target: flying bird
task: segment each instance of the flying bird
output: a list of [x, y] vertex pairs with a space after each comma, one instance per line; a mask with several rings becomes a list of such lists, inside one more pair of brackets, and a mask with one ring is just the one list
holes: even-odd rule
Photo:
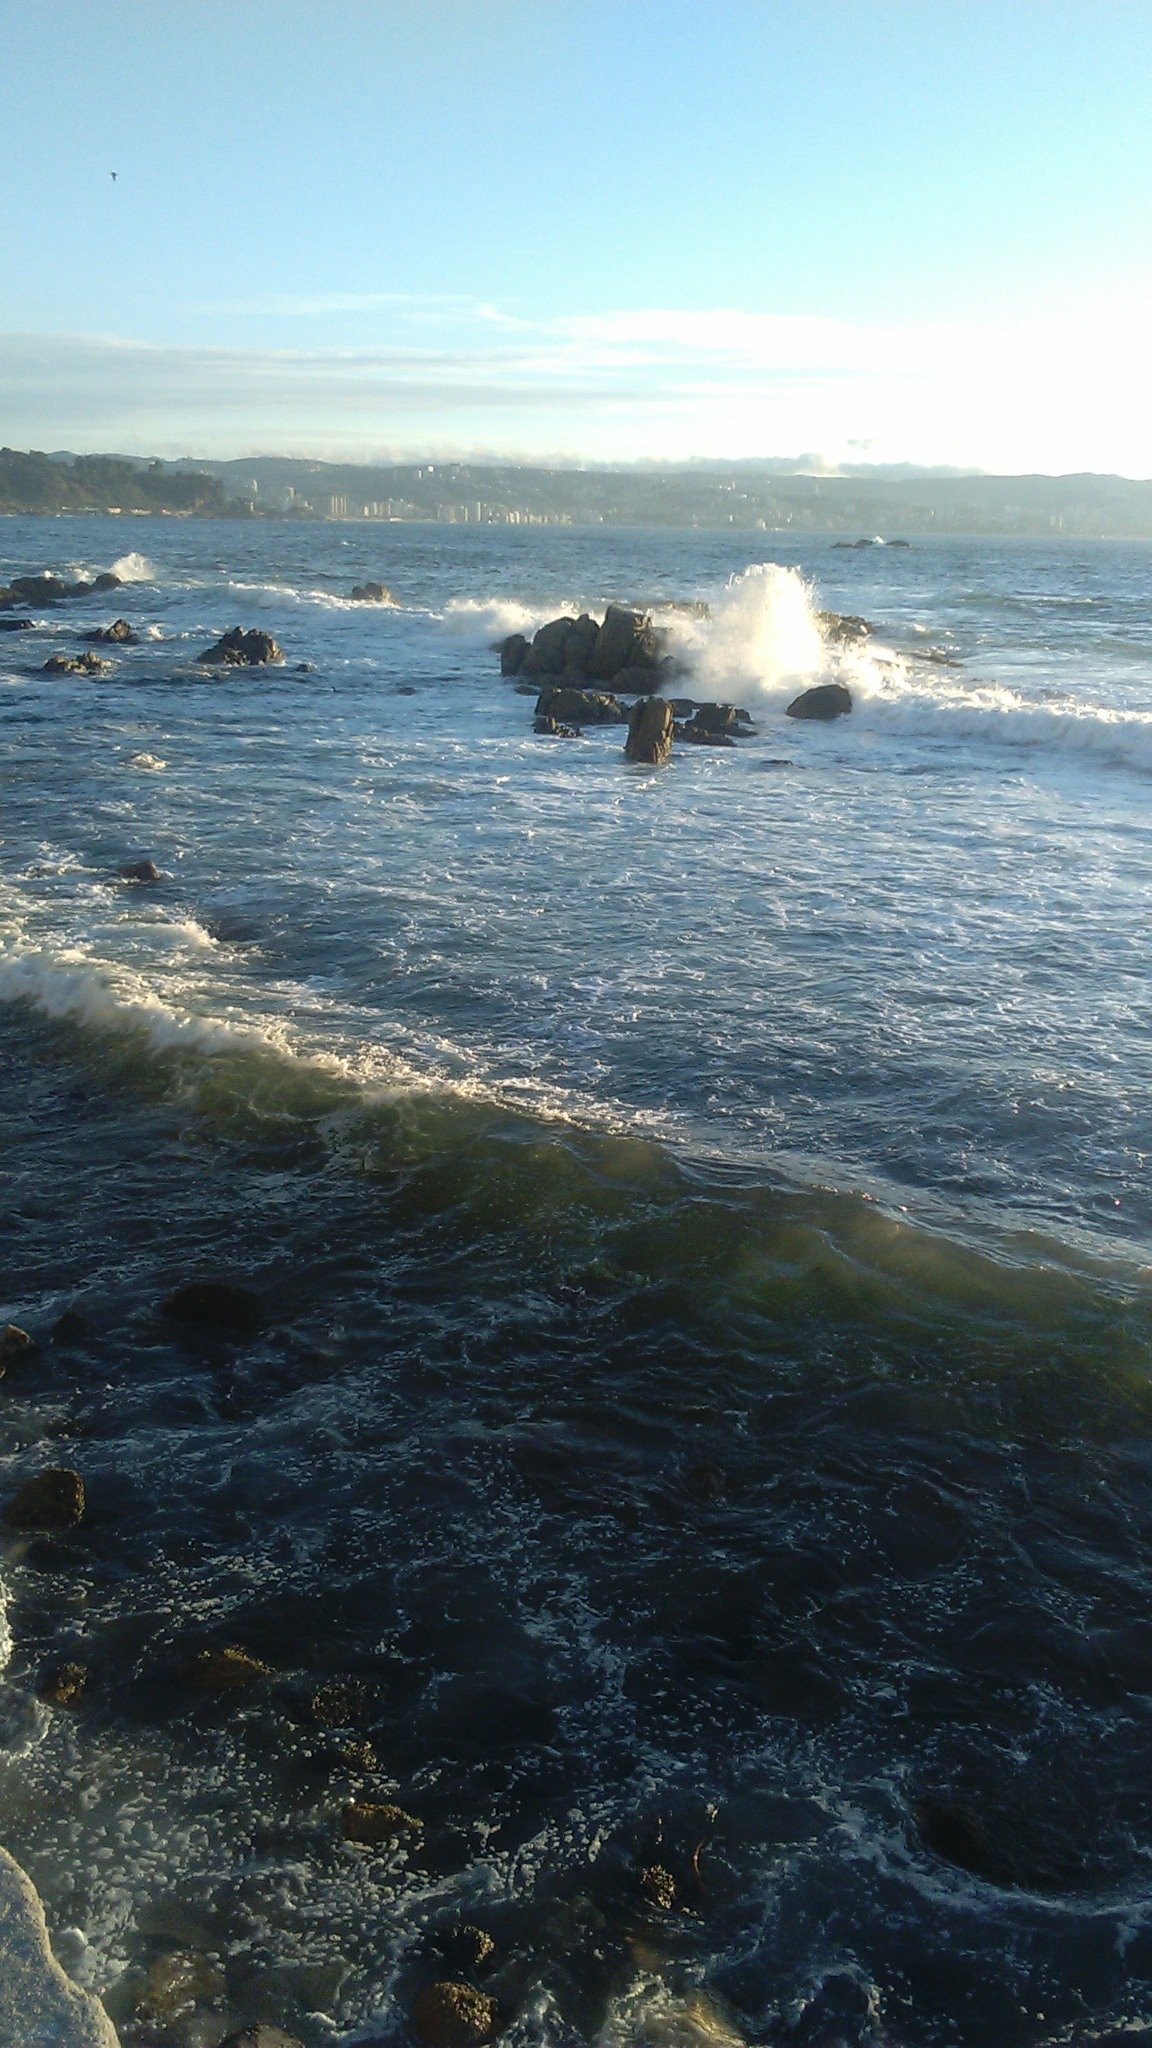
[[113, 170], [110, 173], [111, 180], [115, 182], [117, 180], [118, 174], [117, 172]]

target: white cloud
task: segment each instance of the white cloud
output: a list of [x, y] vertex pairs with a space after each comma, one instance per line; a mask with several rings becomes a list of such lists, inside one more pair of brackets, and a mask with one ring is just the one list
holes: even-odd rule
[[875, 326], [734, 310], [621, 310], [537, 320], [462, 298], [349, 295], [263, 302], [263, 321], [320, 321], [327, 332], [345, 314], [359, 323], [360, 346], [265, 347], [166, 346], [94, 336], [0, 336], [0, 377], [5, 436], [19, 445], [119, 448], [162, 453], [284, 452], [375, 456], [481, 450], [528, 455], [560, 453], [593, 459], [791, 454], [804, 447], [837, 459], [908, 460], [1001, 469], [1115, 469], [1130, 474], [1152, 474], [1152, 434], [1144, 394], [1152, 331], [1148, 304], [1098, 311], [1078, 322], [1038, 322], [1012, 329], [965, 326]]

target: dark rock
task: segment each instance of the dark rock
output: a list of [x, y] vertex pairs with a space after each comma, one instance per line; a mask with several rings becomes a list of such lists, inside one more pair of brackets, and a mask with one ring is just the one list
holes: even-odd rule
[[536, 717], [533, 730], [537, 736], [560, 737], [581, 737], [578, 727], [559, 722], [549, 714]]
[[442, 1980], [428, 1986], [419, 1994], [412, 2008], [412, 2018], [415, 2031], [424, 2048], [471, 2048], [490, 2039], [498, 2025], [497, 2009], [493, 1998], [469, 1985], [451, 1980]]
[[64, 1531], [79, 1523], [85, 1513], [85, 1489], [80, 1475], [70, 1468], [51, 1468], [26, 1481], [4, 1509], [4, 1520], [10, 1528], [26, 1531]]
[[88, 642], [94, 644], [118, 644], [122, 645], [137, 644], [138, 636], [126, 620], [119, 618], [109, 626], [94, 629], [81, 636]]
[[195, 1690], [209, 1692], [230, 1691], [251, 1687], [275, 1676], [271, 1666], [237, 1646], [231, 1645], [220, 1648], [206, 1648], [197, 1653], [183, 1668], [181, 1676], [185, 1685]]
[[664, 765], [670, 758], [673, 727], [672, 710], [665, 700], [655, 697], [642, 699], [634, 707], [628, 722], [628, 733], [624, 749], [626, 758], [633, 763]]
[[523, 633], [513, 633], [497, 644], [496, 651], [500, 654], [502, 676], [509, 677], [519, 675], [529, 650], [530, 642]]
[[537, 700], [535, 715], [580, 725], [623, 723], [626, 715], [615, 695], [603, 692], [586, 691], [572, 685], [552, 684], [543, 689]]
[[79, 1311], [74, 1308], [68, 1308], [61, 1313], [52, 1328], [52, 1336], [54, 1341], [64, 1344], [75, 1343], [82, 1344], [90, 1340], [94, 1333], [89, 1320]]
[[647, 695], [662, 691], [672, 679], [672, 674], [656, 667], [647, 667], [633, 663], [616, 674], [612, 679], [614, 691], [619, 694], [639, 693]]
[[537, 675], [559, 676], [564, 672], [566, 648], [569, 636], [578, 623], [576, 619], [565, 614], [540, 627], [534, 636], [523, 664], [525, 672]]
[[424, 1823], [395, 1804], [368, 1802], [353, 1802], [345, 1807], [342, 1817], [342, 1834], [347, 1841], [364, 1846], [378, 1846], [421, 1834]]
[[252, 666], [284, 662], [283, 652], [270, 634], [256, 629], [245, 630], [237, 626], [224, 634], [218, 642], [197, 656], [197, 661], [204, 665]]
[[164, 878], [162, 870], [149, 858], [123, 864], [118, 871], [121, 879], [128, 881], [147, 884], [155, 884], [161, 882]]
[[564, 672], [582, 679], [588, 674], [588, 666], [600, 629], [597, 621], [588, 614], [582, 614], [569, 631], [564, 643]]
[[70, 586], [58, 577], [48, 574], [38, 576], [13, 579], [6, 592], [6, 601], [11, 602], [15, 601], [36, 606], [53, 604], [73, 593], [75, 586]]
[[617, 605], [609, 605], [590, 654], [587, 672], [593, 679], [610, 680], [629, 667], [646, 665], [636, 657], [643, 646], [642, 634], [647, 622], [643, 614]]
[[735, 747], [735, 741], [729, 734], [702, 728], [693, 720], [686, 723], [676, 723], [673, 728], [675, 739], [691, 744], [725, 748]]
[[724, 703], [699, 703], [696, 708], [692, 722], [699, 732], [705, 733], [728, 734], [734, 730], [738, 722], [738, 716], [734, 706]]
[[344, 1728], [356, 1726], [363, 1721], [365, 1712], [365, 1695], [363, 1686], [355, 1681], [349, 1682], [329, 1680], [319, 1687], [310, 1700], [309, 1709], [311, 1717], [317, 1725], [326, 1728]]
[[496, 1953], [495, 1942], [487, 1931], [471, 1923], [466, 1923], [452, 1928], [439, 1937], [436, 1945], [438, 1954], [446, 1967], [453, 1971], [478, 1972], [492, 1968]]
[[276, 2026], [260, 2023], [229, 2035], [219, 2044], [219, 2048], [303, 2048], [297, 2037], [291, 2036]]
[[33, 1338], [19, 1326], [9, 1323], [0, 1330], [0, 1376], [4, 1373], [8, 1365], [30, 1357], [36, 1348]]
[[75, 656], [53, 655], [44, 665], [43, 673], [50, 674], [100, 675], [109, 672], [112, 666], [108, 660], [88, 651]]
[[841, 643], [851, 644], [870, 637], [873, 629], [869, 621], [858, 615], [841, 615], [831, 611], [819, 611], [816, 616], [821, 629], [826, 638]]
[[200, 1280], [186, 1282], [174, 1289], [161, 1303], [160, 1312], [170, 1320], [214, 1334], [250, 1335], [259, 1327], [263, 1318], [262, 1304], [256, 1293], [246, 1286], [226, 1281]]
[[11, 633], [34, 629], [35, 623], [31, 618], [16, 618], [12, 619], [0, 617], [0, 633]]
[[309, 674], [314, 672], [315, 665], [307, 661], [294, 664], [293, 672], [297, 674]]
[[86, 1667], [74, 1662], [66, 1662], [52, 1668], [43, 1676], [37, 1690], [37, 1696], [43, 1704], [67, 1708], [79, 1707], [87, 1687], [88, 1675]]
[[350, 601], [390, 605], [396, 603], [389, 588], [377, 582], [371, 581], [354, 587], [350, 594]]
[[830, 683], [809, 688], [789, 704], [786, 715], [793, 718], [808, 720], [830, 721], [852, 712], [853, 704], [851, 694], [843, 684]]
[[966, 1802], [929, 1795], [920, 1800], [914, 1809], [914, 1817], [921, 1842], [931, 1853], [975, 1875], [996, 1881], [999, 1875], [1000, 1859], [984, 1824], [979, 1815]]
[[86, 594], [89, 589], [95, 593], [105, 593], [122, 586], [122, 579], [114, 571], [100, 572], [92, 582], [90, 586], [73, 585], [73, 594]]

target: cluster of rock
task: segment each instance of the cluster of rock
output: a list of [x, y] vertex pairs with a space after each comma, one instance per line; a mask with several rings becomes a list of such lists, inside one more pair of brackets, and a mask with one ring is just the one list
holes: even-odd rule
[[69, 656], [58, 654], [51, 657], [44, 663], [43, 672], [49, 674], [101, 675], [109, 671], [113, 664], [105, 658], [87, 650], [77, 655]]
[[[590, 615], [556, 617], [540, 628], [532, 638], [517, 632], [497, 644], [503, 677], [515, 679], [519, 689], [536, 694], [534, 731], [541, 737], [577, 737], [586, 726], [626, 725], [625, 754], [630, 761], [661, 766], [670, 758], [673, 742], [729, 748], [756, 731], [748, 711], [736, 705], [665, 696], [664, 691], [683, 671], [648, 614], [612, 604], [601, 623]], [[787, 715], [799, 719], [828, 721], [852, 711], [852, 696], [845, 685], [831, 682], [804, 691], [787, 706]], [[823, 612], [818, 617], [826, 638], [850, 646], [872, 632], [867, 619]]]
[[108, 626], [94, 628], [81, 636], [87, 643], [96, 644], [135, 645], [139, 638], [127, 620], [119, 617]]
[[349, 601], [387, 605], [394, 605], [396, 601], [388, 588], [377, 582], [370, 581], [352, 588]]
[[284, 653], [271, 635], [258, 629], [243, 629], [237, 626], [224, 633], [219, 640], [196, 657], [199, 664], [219, 666], [253, 666], [284, 662]]
[[99, 573], [93, 580], [78, 580], [69, 582], [48, 572], [38, 576], [14, 578], [8, 586], [0, 586], [0, 609], [9, 610], [21, 605], [50, 606], [64, 599], [103, 593], [121, 586], [122, 579], [112, 571]]

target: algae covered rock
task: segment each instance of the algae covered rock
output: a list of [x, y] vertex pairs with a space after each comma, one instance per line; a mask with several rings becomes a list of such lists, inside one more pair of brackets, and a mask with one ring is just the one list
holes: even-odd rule
[[251, 1687], [275, 1676], [271, 1666], [238, 1646], [230, 1645], [220, 1648], [205, 1648], [192, 1657], [183, 1668], [184, 1683], [192, 1689], [207, 1692], [231, 1691]]
[[345, 1840], [361, 1846], [377, 1846], [417, 1836], [423, 1832], [423, 1822], [395, 1804], [357, 1801], [346, 1806], [342, 1816], [342, 1830]]
[[471, 2048], [490, 2039], [497, 2029], [498, 2015], [494, 2000], [486, 1994], [467, 1984], [451, 1980], [441, 1980], [425, 1987], [416, 1999], [412, 2011], [414, 2030], [425, 2048]]

